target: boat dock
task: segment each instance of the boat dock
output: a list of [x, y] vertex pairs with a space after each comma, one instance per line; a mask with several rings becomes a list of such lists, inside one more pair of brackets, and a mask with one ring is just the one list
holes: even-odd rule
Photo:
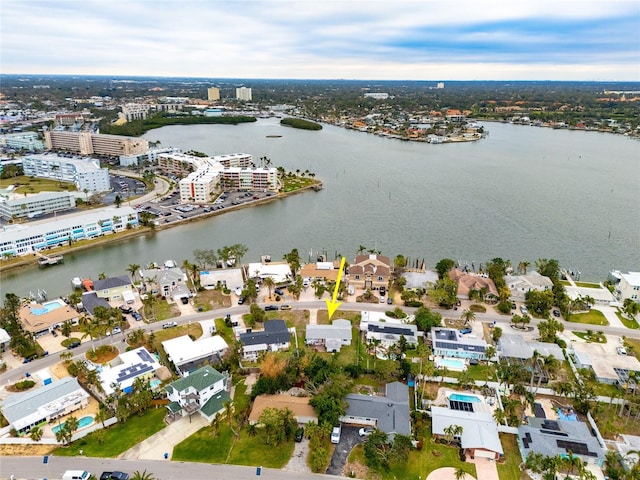
[[64, 263], [64, 259], [63, 255], [47, 256], [36, 251], [36, 255], [40, 258], [38, 258], [38, 263], [41, 268]]

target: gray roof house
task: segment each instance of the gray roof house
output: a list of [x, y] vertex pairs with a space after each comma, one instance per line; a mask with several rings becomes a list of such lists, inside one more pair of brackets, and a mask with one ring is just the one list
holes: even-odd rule
[[88, 311], [93, 316], [95, 308], [99, 306], [107, 308], [111, 308], [111, 305], [103, 298], [98, 297], [95, 291], [90, 292], [86, 292], [82, 294], [82, 298], [81, 302], [84, 309]]
[[498, 345], [498, 350], [500, 357], [508, 358], [529, 359], [533, 357], [534, 351], [545, 357], [551, 356], [560, 361], [565, 360], [562, 350], [557, 344], [525, 340], [523, 336], [518, 334], [504, 334], [500, 339]]
[[547, 277], [533, 271], [526, 275], [505, 276], [505, 282], [510, 291], [510, 298], [514, 300], [524, 300], [526, 293], [533, 290], [540, 291], [551, 290], [553, 287], [553, 282]]
[[285, 320], [275, 319], [264, 322], [264, 330], [260, 331], [250, 331], [240, 334], [239, 340], [243, 347], [243, 358], [252, 361], [256, 361], [260, 352], [273, 351], [273, 352], [281, 350], [288, 349], [290, 345], [290, 333], [284, 321]]
[[485, 360], [485, 352], [487, 345], [484, 339], [480, 339], [469, 335], [463, 335], [458, 330], [449, 328], [433, 327], [431, 331], [432, 349], [436, 356], [448, 357], [465, 358], [481, 360]]
[[60, 380], [33, 390], [8, 396], [2, 403], [3, 414], [13, 429], [21, 433], [28, 432], [31, 428], [40, 424], [63, 416], [76, 410], [87, 407], [89, 400], [89, 395], [79, 384], [75, 377], [66, 377]]
[[351, 324], [348, 320], [338, 319], [333, 321], [331, 325], [307, 325], [306, 330], [306, 345], [324, 346], [327, 352], [339, 352], [342, 345], [347, 346], [351, 344], [352, 338], [352, 328]]
[[601, 463], [604, 459], [604, 451], [598, 440], [592, 433], [586, 423], [578, 421], [551, 420], [543, 418], [529, 417], [529, 424], [518, 426], [518, 440], [521, 450], [526, 457], [531, 451], [547, 456], [566, 455], [570, 452], [588, 463]]
[[189, 296], [190, 292], [186, 284], [186, 276], [182, 270], [176, 266], [172, 268], [152, 269], [141, 270], [140, 273], [146, 290], [150, 290], [154, 293], [158, 293], [165, 298], [169, 297], [176, 299]]
[[462, 432], [460, 439], [462, 449], [473, 458], [477, 456], [498, 460], [504, 453], [500, 440], [497, 425], [491, 413], [487, 412], [463, 411], [450, 409], [442, 407], [431, 406], [432, 418], [432, 432], [434, 436], [446, 436], [445, 429], [452, 425], [462, 426]]
[[210, 366], [206, 365], [188, 375], [173, 382], [165, 388], [169, 402], [167, 406], [167, 419], [172, 422], [177, 416], [188, 415], [198, 412], [210, 423], [218, 414], [224, 410], [224, 403], [231, 399], [228, 391], [229, 385], [229, 379], [227, 375], [219, 372]]
[[112, 277], [94, 281], [93, 287], [98, 297], [105, 298], [110, 301], [122, 299], [124, 294], [127, 291], [130, 295], [133, 290], [133, 286], [131, 280], [128, 275], [122, 275], [124, 276]]
[[348, 404], [345, 415], [340, 417], [340, 421], [347, 424], [363, 425], [375, 427], [392, 437], [396, 434], [411, 435], [411, 427], [409, 403], [409, 390], [406, 384], [398, 382], [386, 384], [385, 396], [353, 394], [348, 394], [345, 398]]

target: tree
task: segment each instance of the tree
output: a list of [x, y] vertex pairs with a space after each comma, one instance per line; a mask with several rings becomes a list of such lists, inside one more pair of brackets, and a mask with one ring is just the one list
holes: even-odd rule
[[299, 255], [298, 249], [294, 248], [288, 253], [283, 256], [284, 259], [288, 264], [291, 270], [293, 278], [296, 279], [297, 272], [301, 267], [301, 259]]
[[549, 277], [553, 281], [558, 279], [560, 274], [560, 269], [558, 260], [552, 259], [541, 258], [535, 261], [535, 265], [537, 272], [542, 275]]
[[532, 264], [528, 261], [525, 260], [521, 261], [520, 261], [518, 265], [518, 271], [525, 275], [527, 274], [527, 271], [528, 267]]
[[147, 473], [146, 468], [143, 472], [135, 471], [131, 477], [130, 476], [130, 480], [156, 480], [154, 476], [150, 473]]
[[241, 265], [242, 263], [242, 259], [246, 254], [248, 251], [248, 247], [242, 244], [235, 244], [230, 247], [232, 255], [234, 256], [236, 261], [234, 265]]
[[623, 311], [629, 318], [633, 319], [640, 311], [640, 303], [637, 302], [630, 298], [626, 298], [623, 303]]
[[127, 267], [127, 271], [131, 274], [132, 279], [135, 281], [137, 275], [140, 269], [140, 265], [133, 263]]
[[462, 467], [458, 467], [455, 471], [454, 475], [455, 475], [456, 480], [462, 480], [466, 477], [467, 473], [466, 472]]
[[375, 468], [384, 468], [385, 470], [389, 468], [390, 453], [390, 449], [388, 442], [387, 434], [377, 429], [366, 439], [364, 446], [365, 463], [370, 467]]
[[492, 331], [492, 339], [494, 343], [498, 343], [498, 342], [502, 336], [503, 332], [502, 328], [498, 327], [494, 327]]
[[72, 329], [73, 325], [71, 320], [67, 320], [61, 325], [61, 329], [62, 335], [66, 337], [66, 338], [70, 338], [72, 331]]
[[42, 439], [43, 435], [43, 431], [40, 427], [36, 426], [32, 428], [31, 429], [29, 435], [30, 439], [34, 441], [34, 442], [38, 442]]
[[270, 300], [272, 297], [272, 290], [275, 285], [275, 282], [272, 277], [268, 276], [264, 278], [263, 283], [268, 289], [269, 297]]
[[436, 264], [435, 269], [440, 279], [443, 279], [447, 273], [449, 271], [455, 267], [455, 261], [451, 259], [446, 258], [441, 260]]
[[297, 427], [297, 423], [293, 414], [288, 408], [282, 409], [266, 408], [261, 414], [258, 420], [259, 427], [258, 431], [265, 444], [276, 446], [292, 438]]
[[98, 278], [99, 280], [103, 280], [107, 278], [107, 276], [105, 272], [101, 272], [98, 274]]
[[464, 324], [467, 325], [472, 322], [475, 321], [476, 316], [474, 312], [470, 309], [466, 309], [462, 312], [461, 317], [464, 321]]
[[215, 265], [217, 260], [215, 253], [212, 249], [194, 249], [193, 253], [195, 261], [202, 270], [206, 270], [209, 265]]
[[451, 308], [458, 302], [457, 291], [458, 287], [456, 282], [446, 276], [438, 281], [429, 293], [433, 300], [441, 306], [445, 308]]
[[120, 195], [118, 193], [115, 197], [114, 201], [116, 206], [116, 208], [120, 208], [120, 207], [122, 203], [122, 199]]
[[416, 326], [421, 330], [425, 332], [430, 332], [432, 327], [437, 327], [442, 325], [442, 317], [440, 313], [433, 311], [426, 307], [419, 307], [416, 311], [414, 315]]
[[552, 318], [550, 318], [545, 321], [543, 321], [538, 324], [538, 328], [540, 335], [540, 341], [550, 343], [554, 343], [557, 339], [557, 333], [564, 331], [564, 326], [558, 321]]

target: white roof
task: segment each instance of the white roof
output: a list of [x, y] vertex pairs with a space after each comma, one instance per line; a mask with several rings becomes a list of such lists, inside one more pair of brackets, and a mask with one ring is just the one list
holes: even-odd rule
[[640, 286], [640, 272], [630, 272], [628, 273], [622, 273], [620, 274], [621, 278], [624, 278], [627, 283], [632, 286]]
[[99, 374], [101, 383], [106, 395], [110, 395], [114, 390], [111, 385], [115, 383], [119, 385], [121, 390], [128, 388], [133, 384], [136, 378], [153, 374], [155, 370], [161, 367], [155, 356], [151, 355], [144, 346], [139, 348], [124, 352], [118, 356], [121, 363], [112, 367], [108, 366], [103, 366]]
[[502, 454], [504, 453], [500, 440], [496, 423], [491, 413], [485, 412], [471, 412], [452, 410], [443, 407], [431, 406], [432, 418], [432, 433], [442, 435], [444, 435], [444, 429], [452, 425], [458, 425], [462, 427], [461, 442], [462, 449], [484, 449]]
[[217, 269], [209, 271], [200, 271], [200, 282], [202, 286], [215, 286], [219, 280], [229, 288], [232, 289], [243, 286], [244, 282], [242, 274], [242, 269], [238, 268], [226, 268], [222, 269]]
[[249, 263], [247, 272], [249, 276], [253, 277], [257, 276], [263, 279], [267, 277], [271, 277], [275, 283], [283, 283], [289, 280], [291, 273], [291, 269], [287, 263]]
[[0, 344], [6, 343], [10, 341], [10, 337], [8, 333], [2, 328], [0, 328]]
[[178, 337], [162, 342], [163, 347], [167, 355], [174, 364], [179, 365], [226, 350], [229, 346], [224, 339], [218, 335], [201, 339], [194, 342], [188, 335]]
[[568, 296], [571, 300], [575, 300], [580, 297], [584, 297], [591, 296], [595, 301], [604, 302], [615, 302], [616, 300], [615, 296], [606, 288], [593, 288], [581, 287], [565, 286], [565, 290]]

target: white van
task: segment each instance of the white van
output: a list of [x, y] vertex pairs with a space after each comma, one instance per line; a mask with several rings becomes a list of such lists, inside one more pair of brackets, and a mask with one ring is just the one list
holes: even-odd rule
[[79, 470], [68, 470], [62, 475], [62, 480], [88, 480], [91, 476], [90, 472]]

